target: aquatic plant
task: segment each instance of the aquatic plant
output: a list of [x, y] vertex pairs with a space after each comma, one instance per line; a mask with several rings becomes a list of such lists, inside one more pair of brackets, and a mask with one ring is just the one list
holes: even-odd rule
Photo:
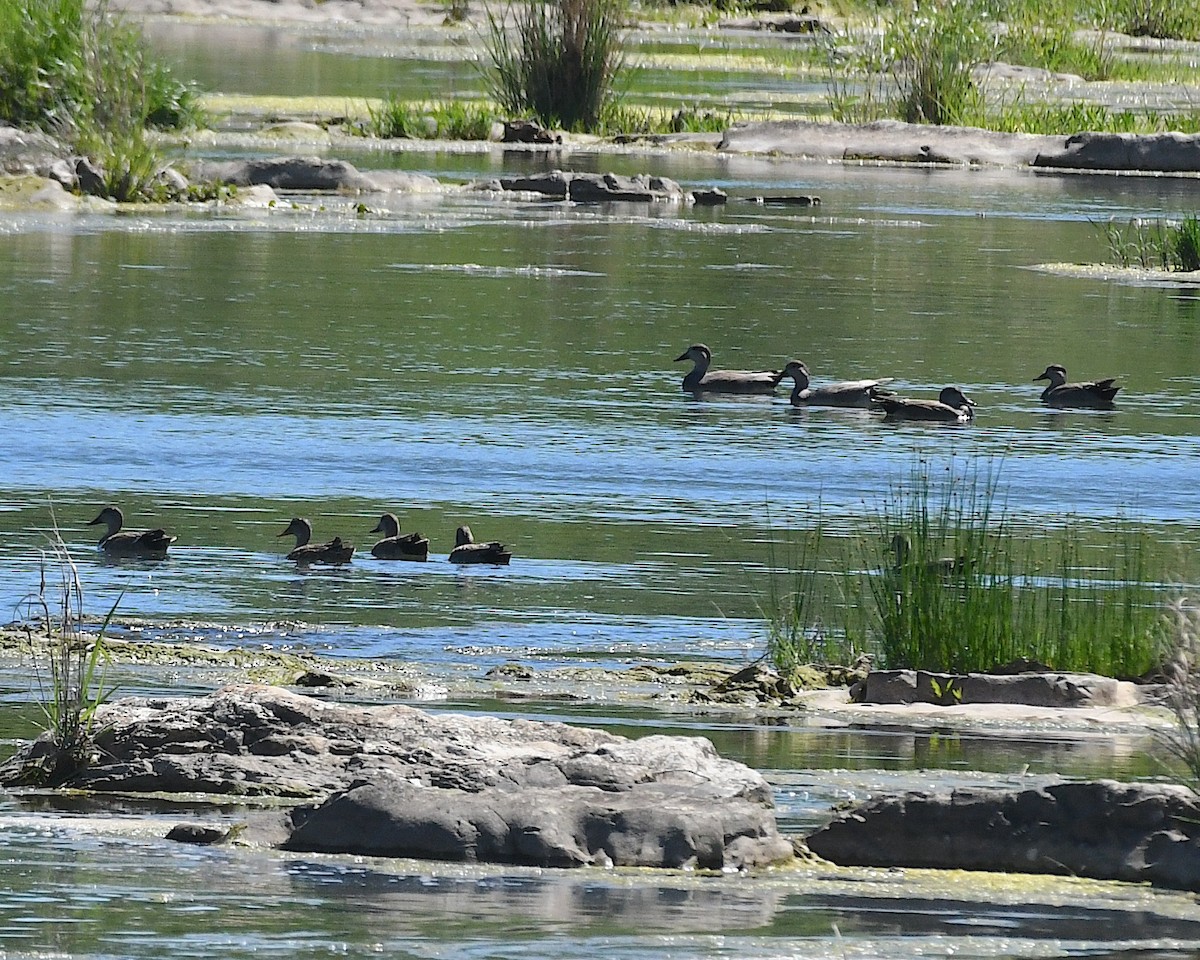
[[[621, 24], [625, 8], [624, 0], [552, 0], [546, 4], [535, 0], [520, 7], [507, 7], [503, 13], [487, 12], [488, 27], [484, 40], [487, 57], [481, 72], [494, 99], [512, 116], [531, 114], [544, 126], [589, 131], [597, 128], [607, 104], [614, 98], [617, 78], [624, 66], [623, 40]], [[511, 20], [516, 32], [515, 42], [509, 36], [508, 25]]]
[[881, 660], [891, 667], [962, 671], [986, 669], [1011, 658], [1014, 593], [1012, 589], [1012, 538], [1005, 518], [995, 510], [997, 494], [995, 473], [965, 469], [952, 462], [939, 469], [920, 459], [906, 480], [895, 487], [876, 514], [873, 533], [863, 541], [863, 561], [868, 570], [863, 598], [873, 616]]
[[[39, 700], [50, 737], [49, 749], [33, 754], [15, 774], [6, 771], [6, 782], [54, 786], [90, 762], [97, 710], [115, 691], [107, 681], [108, 653], [104, 637], [120, 599], [110, 608], [98, 634], [91, 638], [82, 632], [83, 592], [78, 570], [57, 529], [53, 530], [48, 552], [41, 553], [39, 589], [23, 600], [26, 637], [34, 664], [34, 676], [39, 688]], [[49, 582], [57, 574], [57, 583]]]
[[1112, 220], [1097, 224], [1107, 246], [1109, 257], [1118, 265], [1124, 268], [1136, 267], [1166, 271], [1190, 272], [1200, 270], [1200, 217], [1193, 214], [1178, 222], [1159, 219], [1133, 218], [1124, 223]]
[[887, 57], [886, 66], [895, 83], [899, 118], [911, 122], [939, 124], [959, 124], [964, 113], [981, 96], [971, 73], [975, 67], [989, 58], [994, 44], [982, 7], [974, 0], [916, 0], [912, 4], [897, 11], [887, 28], [882, 45]]
[[840, 596], [835, 575], [826, 569], [823, 554], [828, 548], [828, 541], [819, 518], [814, 527], [802, 531], [788, 530], [772, 535], [769, 541], [767, 589], [764, 614], [767, 627], [766, 655], [780, 675], [786, 679], [793, 679], [800, 667], [810, 664], [850, 664], [858, 654], [846, 640], [846, 634], [835, 621]]
[[492, 104], [458, 100], [441, 103], [420, 103], [388, 97], [377, 107], [368, 107], [368, 117], [362, 129], [367, 135], [383, 138], [439, 139], [454, 140], [484, 140], [489, 138], [493, 125], [500, 119], [500, 111]]
[[[1151, 540], [1144, 528], [1123, 521], [1105, 533], [1101, 547], [1089, 549], [1073, 524], [1036, 536], [1019, 536], [1004, 512], [996, 469], [952, 463], [936, 466], [921, 459], [880, 505], [866, 530], [850, 535], [841, 554], [829, 550], [820, 528], [786, 537], [783, 564], [791, 581], [782, 589], [772, 577], [765, 605], [768, 655], [783, 675], [803, 663], [871, 653], [882, 666], [958, 672], [987, 671], [1021, 658], [1056, 668], [1124, 677], [1139, 677], [1161, 662], [1160, 571], [1151, 567]], [[780, 567], [772, 551], [771, 569]]]
[[1159, 741], [1169, 753], [1182, 763], [1188, 774], [1193, 789], [1200, 790], [1200, 611], [1185, 598], [1179, 598], [1169, 605], [1166, 616], [1169, 635], [1168, 648], [1164, 657], [1167, 701], [1176, 721], [1173, 728], [1158, 735]]
[[1172, 0], [1109, 0], [1101, 5], [1112, 29], [1134, 36], [1144, 36], [1165, 39], [1191, 40], [1200, 39], [1200, 13], [1192, 4], [1182, 4]]
[[110, 14], [106, 0], [91, 5], [82, 0], [11, 0], [0, 6], [0, 118], [18, 126], [35, 127], [60, 135], [86, 125], [127, 122], [170, 128], [194, 124], [202, 118], [195, 90], [175, 78], [167, 67], [147, 56], [140, 30]]
[[148, 55], [140, 31], [110, 14], [105, 0], [93, 5], [81, 0], [15, 0], [0, 6], [0, 118], [18, 126], [42, 129], [69, 142], [77, 152], [90, 157], [104, 172], [107, 195], [121, 201], [148, 194], [162, 164], [157, 150], [145, 137], [147, 126], [177, 127], [199, 123], [202, 115], [195, 92]]

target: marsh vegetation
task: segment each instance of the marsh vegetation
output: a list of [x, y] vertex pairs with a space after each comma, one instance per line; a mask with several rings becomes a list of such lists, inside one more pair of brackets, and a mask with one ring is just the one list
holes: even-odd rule
[[1071, 524], [1037, 534], [1018, 530], [1006, 513], [999, 473], [953, 463], [937, 468], [922, 460], [904, 482], [898, 484], [857, 532], [833, 539], [820, 526], [785, 536], [780, 550], [787, 566], [769, 586], [767, 655], [784, 674], [813, 661], [848, 663], [863, 653], [872, 654], [880, 667], [959, 672], [988, 671], [1023, 659], [1056, 669], [1130, 678], [1143, 675], [1161, 666], [1170, 642], [1164, 619], [1167, 571], [1150, 568], [1149, 532], [1130, 520], [1115, 523], [1098, 546], [1089, 544]]

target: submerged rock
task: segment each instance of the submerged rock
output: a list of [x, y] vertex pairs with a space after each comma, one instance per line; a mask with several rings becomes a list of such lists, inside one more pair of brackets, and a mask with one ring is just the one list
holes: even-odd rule
[[841, 815], [806, 839], [808, 848], [818, 855], [839, 865], [977, 870], [1068, 875], [1151, 883], [1178, 889], [1200, 890], [1200, 797], [1184, 786], [1145, 783], [1127, 784], [1104, 780], [1024, 790], [961, 789], [948, 795], [916, 794], [879, 798]]
[[[706, 738], [649, 736], [636, 740], [564, 724], [501, 720], [487, 716], [431, 714], [406, 706], [364, 707], [327, 703], [273, 687], [245, 685], [190, 699], [132, 698], [105, 705], [97, 717], [96, 749], [89, 764], [62, 782], [66, 787], [109, 792], [203, 793], [317, 800], [315, 808], [296, 811], [288, 849], [552, 865], [607, 864], [666, 867], [738, 867], [789, 859], [791, 846], [776, 830], [771, 789], [757, 771], [719, 756]], [[45, 749], [45, 736], [13, 759], [0, 779], [14, 782], [26, 755]]]

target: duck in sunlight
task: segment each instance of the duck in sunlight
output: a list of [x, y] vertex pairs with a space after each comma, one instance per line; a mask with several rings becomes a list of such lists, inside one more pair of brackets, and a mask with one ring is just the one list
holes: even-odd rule
[[470, 527], [463, 524], [456, 529], [456, 545], [449, 555], [449, 562], [458, 564], [473, 563], [505, 565], [509, 564], [512, 554], [504, 544], [498, 541], [482, 542], [475, 542]]
[[1104, 409], [1111, 408], [1120, 386], [1114, 385], [1115, 377], [1102, 380], [1071, 383], [1067, 382], [1067, 372], [1064, 366], [1056, 364], [1048, 365], [1042, 374], [1034, 378], [1033, 383], [1046, 380], [1050, 383], [1041, 393], [1040, 398], [1042, 402], [1055, 407], [1075, 407]]
[[881, 410], [885, 413], [885, 420], [903, 420], [954, 423], [967, 423], [973, 421], [975, 403], [954, 386], [947, 386], [941, 390], [937, 400], [903, 398], [895, 396], [881, 396], [874, 399], [871, 404], [872, 409]]
[[354, 544], [343, 542], [339, 536], [324, 543], [315, 544], [310, 542], [312, 537], [312, 525], [308, 519], [294, 516], [284, 531], [276, 536], [281, 537], [291, 535], [296, 538], [296, 547], [287, 554], [286, 559], [294, 561], [298, 564], [305, 565], [317, 563], [334, 565], [349, 563], [355, 550]]
[[780, 370], [756, 371], [726, 370], [710, 370], [712, 354], [709, 348], [703, 344], [692, 344], [674, 362], [692, 360], [694, 367], [683, 379], [682, 390], [696, 394], [709, 392], [743, 394], [772, 394], [785, 374]]
[[106, 524], [107, 531], [98, 542], [98, 548], [107, 556], [115, 558], [166, 559], [168, 546], [177, 539], [160, 528], [141, 531], [123, 530], [124, 517], [120, 508], [111, 505], [103, 508], [88, 525]]
[[815, 387], [810, 386], [810, 375], [805, 363], [794, 359], [786, 364], [783, 374], [793, 378], [794, 383], [789, 402], [794, 406], [816, 405], [841, 407], [868, 408], [874, 399], [892, 395], [892, 391], [879, 389], [881, 385], [891, 382], [894, 378], [869, 379], [828, 383]]
[[371, 554], [376, 558], [386, 560], [425, 561], [428, 557], [429, 539], [418, 533], [411, 533], [401, 536], [399, 519], [393, 513], [383, 513], [375, 527], [370, 532], [381, 532], [384, 536], [371, 547]]

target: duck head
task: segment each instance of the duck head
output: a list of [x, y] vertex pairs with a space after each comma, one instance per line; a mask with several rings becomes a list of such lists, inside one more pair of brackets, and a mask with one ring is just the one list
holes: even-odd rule
[[385, 538], [392, 538], [398, 536], [400, 529], [400, 525], [398, 519], [394, 514], [388, 513], [381, 514], [378, 524], [369, 532], [375, 533], [381, 532]]
[[959, 388], [951, 386], [947, 386], [940, 391], [939, 398], [940, 402], [955, 409], [968, 408], [972, 408], [976, 406], [975, 402], [969, 398], [965, 396]]
[[783, 369], [783, 377], [791, 376], [794, 380], [797, 388], [801, 390], [807, 388], [810, 382], [810, 375], [807, 367], [802, 361], [792, 360], [787, 363]]
[[1067, 373], [1065, 367], [1057, 364], [1053, 364], [1048, 366], [1042, 374], [1034, 378], [1032, 382], [1036, 382], [1044, 380], [1050, 381], [1050, 387], [1052, 388], [1063, 385], [1067, 382]]
[[297, 547], [307, 545], [312, 535], [312, 527], [310, 521], [305, 518], [299, 517], [294, 517], [289, 523], [286, 529], [276, 536], [281, 537], [291, 535], [295, 536]]
[[455, 542], [456, 547], [472, 544], [474, 542], [472, 532], [469, 526], [463, 525], [458, 527], [456, 531]]
[[707, 366], [711, 361], [711, 351], [705, 344], [693, 344], [686, 349], [680, 356], [675, 359], [675, 362], [680, 362], [686, 360], [691, 360], [694, 364]]
[[120, 530], [123, 524], [123, 515], [121, 511], [118, 507], [109, 505], [103, 508], [93, 520], [89, 521], [87, 525], [105, 524], [107, 528], [108, 534], [110, 536]]

